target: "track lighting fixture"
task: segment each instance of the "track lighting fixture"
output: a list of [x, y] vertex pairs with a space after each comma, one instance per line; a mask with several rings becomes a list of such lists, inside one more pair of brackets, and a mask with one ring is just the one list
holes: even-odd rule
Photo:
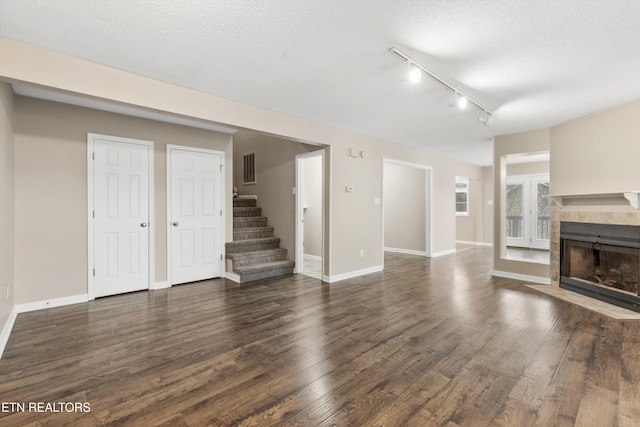
[[408, 63], [409, 82], [415, 83], [419, 82], [423, 73], [428, 75], [446, 88], [454, 93], [454, 105], [460, 109], [465, 109], [469, 103], [475, 105], [476, 107], [484, 112], [484, 116], [478, 117], [478, 121], [486, 126], [491, 126], [494, 120], [493, 112], [491, 111], [461, 92], [452, 85], [448, 83], [418, 63], [411, 57], [405, 53], [394, 47], [391, 47], [390, 51]]

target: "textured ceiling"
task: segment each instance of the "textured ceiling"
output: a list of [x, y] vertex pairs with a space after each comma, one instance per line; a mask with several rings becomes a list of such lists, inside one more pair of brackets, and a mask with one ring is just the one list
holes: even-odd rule
[[[491, 164], [491, 138], [496, 135], [546, 127], [640, 98], [640, 1], [534, 0], [485, 1], [337, 0], [189, 0], [138, 0], [116, 1], [90, 0], [1, 0], [0, 5], [0, 35], [164, 81], [409, 146], [418, 147], [481, 165]], [[479, 112], [471, 107], [462, 112], [448, 106], [452, 95], [440, 85], [425, 77], [417, 86], [406, 81], [406, 64], [388, 51], [392, 45], [403, 50], [438, 75], [496, 113], [494, 125], [488, 128], [476, 122]]]

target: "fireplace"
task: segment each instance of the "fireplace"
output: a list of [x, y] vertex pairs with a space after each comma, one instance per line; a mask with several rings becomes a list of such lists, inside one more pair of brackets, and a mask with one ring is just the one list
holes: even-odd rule
[[561, 222], [560, 227], [560, 287], [638, 312], [640, 312], [640, 226]]

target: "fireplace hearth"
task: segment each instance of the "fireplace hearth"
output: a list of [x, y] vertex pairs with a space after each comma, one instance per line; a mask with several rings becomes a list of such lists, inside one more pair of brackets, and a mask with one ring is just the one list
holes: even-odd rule
[[638, 312], [640, 311], [640, 226], [599, 224], [568, 222], [560, 222], [560, 287], [569, 290]]

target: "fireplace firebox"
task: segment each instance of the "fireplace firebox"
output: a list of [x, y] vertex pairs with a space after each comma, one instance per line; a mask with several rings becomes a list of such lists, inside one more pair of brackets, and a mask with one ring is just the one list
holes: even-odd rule
[[640, 312], [640, 226], [561, 222], [560, 227], [560, 287], [628, 309]]

